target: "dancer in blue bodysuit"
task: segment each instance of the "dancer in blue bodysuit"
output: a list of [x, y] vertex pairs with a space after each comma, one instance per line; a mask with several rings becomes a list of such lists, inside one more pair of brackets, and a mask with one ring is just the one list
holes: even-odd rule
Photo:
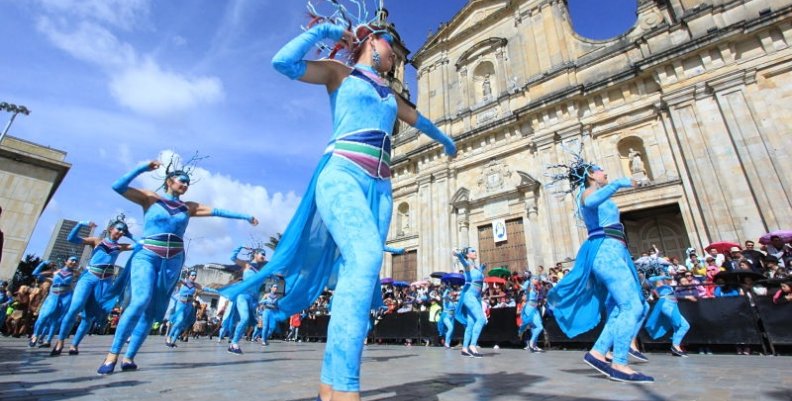
[[542, 315], [539, 303], [539, 292], [542, 287], [542, 283], [536, 276], [526, 280], [523, 284], [522, 288], [525, 293], [526, 300], [521, 313], [521, 317], [522, 323], [518, 330], [518, 337], [522, 338], [523, 335], [528, 328], [531, 327], [531, 336], [525, 349], [529, 349], [532, 353], [539, 352], [545, 352], [537, 346], [537, 341], [543, 330]]
[[261, 333], [262, 337], [262, 346], [269, 346], [268, 340], [275, 330], [277, 326], [276, 312], [278, 308], [278, 302], [279, 296], [277, 295], [278, 287], [277, 285], [271, 285], [270, 292], [263, 296], [260, 302], [263, 309], [261, 311], [262, 327]]
[[67, 238], [68, 241], [78, 245], [89, 245], [93, 247], [92, 255], [86, 270], [81, 276], [75, 287], [70, 306], [61, 323], [58, 339], [51, 352], [51, 356], [60, 355], [66, 338], [70, 335], [78, 313], [83, 313], [82, 318], [69, 350], [69, 355], [79, 355], [78, 347], [84, 337], [96, 321], [100, 319], [105, 319], [109, 312], [99, 302], [111, 285], [115, 276], [115, 262], [121, 252], [131, 250], [134, 246], [130, 244], [121, 244], [117, 242], [124, 236], [131, 237], [122, 214], [108, 225], [106, 238], [92, 237], [79, 238], [79, 231], [86, 226], [92, 229], [97, 226], [92, 222], [80, 222], [72, 230]]
[[[296, 213], [286, 230], [270, 262], [252, 281], [243, 282], [225, 290], [226, 295], [235, 296], [249, 286], [258, 285], [275, 272], [283, 273], [285, 280], [285, 296], [279, 300], [275, 320], [285, 320], [292, 314], [308, 308], [327, 286], [335, 287], [333, 306], [321, 376], [320, 399], [327, 401], [359, 400], [359, 372], [363, 345], [375, 291], [379, 293], [378, 276], [383, 260], [383, 250], [392, 212], [392, 203], [390, 162], [391, 136], [397, 117], [442, 143], [447, 154], [453, 155], [457, 152], [452, 140], [393, 92], [381, 76], [393, 68], [393, 36], [385, 19], [386, 11], [380, 10], [377, 19], [358, 18], [362, 25], [345, 19], [346, 14], [327, 19], [316, 18], [312, 27], [284, 46], [273, 58], [274, 67], [289, 78], [325, 86], [330, 98], [333, 120], [333, 135]], [[324, 40], [330, 40], [351, 52], [350, 66], [334, 60], [307, 61], [302, 58]], [[354, 33], [345, 28], [353, 27]]]
[[128, 282], [131, 292], [130, 303], [121, 316], [109, 353], [96, 372], [101, 375], [112, 373], [124, 343], [129, 338], [129, 345], [122, 364], [122, 370], [135, 370], [134, 357], [150, 331], [154, 321], [161, 321], [168, 305], [168, 300], [179, 277], [184, 261], [183, 237], [190, 218], [214, 216], [245, 220], [255, 225], [259, 222], [252, 216], [215, 208], [194, 202], [184, 202], [179, 198], [188, 190], [190, 183], [190, 171], [174, 168], [173, 161], [166, 167], [165, 192], [162, 196], [152, 191], [138, 189], [129, 186], [136, 177], [147, 171], [152, 171], [160, 167], [161, 163], [155, 160], [140, 165], [113, 184], [113, 189], [129, 200], [140, 205], [144, 209], [143, 245], [133, 253], [121, 277], [115, 281], [107, 302], [120, 295]]
[[477, 358], [484, 356], [478, 352], [477, 345], [478, 339], [483, 328], [486, 324], [487, 320], [483, 310], [481, 296], [483, 287], [484, 273], [484, 266], [477, 264], [477, 252], [475, 248], [471, 247], [466, 247], [462, 251], [453, 253], [459, 260], [463, 267], [465, 272], [465, 284], [459, 296], [459, 302], [455, 316], [456, 320], [466, 326], [463, 342], [463, 347], [460, 355]]
[[194, 307], [194, 303], [195, 297], [202, 289], [201, 285], [195, 282], [197, 275], [197, 270], [190, 270], [187, 275], [186, 279], [182, 280], [176, 299], [176, 307], [170, 318], [170, 330], [166, 339], [166, 346], [172, 348], [176, 347], [176, 341], [187, 327], [189, 327], [194, 323], [196, 311]]
[[[78, 257], [72, 256], [67, 259], [62, 268], [52, 273], [53, 281], [46, 299], [43, 301], [36, 324], [34, 326], [34, 332], [30, 340], [29, 345], [31, 347], [35, 345], [39, 337], [48, 333], [48, 337], [42, 346], [49, 347], [52, 338], [63, 317], [68, 310], [71, 302], [75, 282], [80, 273], [76, 270], [78, 266]], [[33, 272], [33, 276], [41, 276], [48, 273], [43, 273], [44, 268], [52, 264], [48, 261], [42, 261]]]
[[[680, 311], [674, 289], [670, 284], [671, 277], [665, 276], [656, 276], [648, 279], [656, 285], [655, 292], [659, 300], [655, 304], [646, 321], [645, 328], [653, 339], [658, 339], [664, 335], [669, 331], [673, 331], [671, 351], [673, 355], [681, 357], [687, 357], [687, 353], [681, 348], [681, 344], [684, 337], [690, 328], [689, 324]], [[688, 295], [685, 299], [695, 302], [697, 298]]]
[[451, 341], [453, 336], [455, 325], [455, 316], [458, 304], [457, 298], [458, 294], [450, 284], [449, 285], [442, 294], [442, 312], [438, 321], [438, 329], [440, 336], [444, 336], [444, 345], [445, 349], [451, 349]]
[[218, 332], [218, 343], [222, 342], [223, 339], [226, 335], [230, 337], [233, 336], [234, 330], [238, 320], [238, 315], [234, 302], [228, 299], [223, 310], [222, 318], [219, 331]]
[[[624, 228], [619, 219], [619, 209], [611, 198], [620, 188], [634, 187], [636, 183], [625, 177], [609, 183], [607, 175], [601, 167], [584, 161], [577, 153], [571, 165], [557, 165], [550, 168], [562, 169], [561, 173], [551, 174], [552, 184], [564, 180], [569, 180], [570, 191], [576, 191], [576, 208], [590, 235], [577, 254], [575, 266], [548, 294], [548, 302], [561, 329], [571, 338], [592, 329], [599, 323], [601, 311], [610, 303], [607, 321], [601, 334], [591, 350], [584, 357], [585, 362], [611, 379], [617, 381], [641, 383], [652, 382], [653, 378], [637, 372], [628, 366], [628, 350], [641, 320], [645, 314], [645, 305], [636, 271], [626, 244]], [[612, 349], [613, 353], [612, 363], [608, 364], [605, 354]]]
[[[242, 337], [250, 326], [256, 326], [256, 320], [257, 300], [259, 296], [259, 288], [256, 286], [250, 288], [245, 292], [238, 295], [234, 301], [234, 307], [239, 318], [231, 343], [227, 351], [234, 354], [242, 354], [242, 350], [239, 346], [239, 342]], [[267, 261], [265, 251], [260, 248], [251, 249], [247, 248], [250, 253], [250, 260], [246, 261], [239, 258], [239, 254], [244, 248], [241, 246], [234, 249], [231, 258], [233, 262], [244, 269], [242, 277], [243, 281], [251, 279], [264, 265]]]

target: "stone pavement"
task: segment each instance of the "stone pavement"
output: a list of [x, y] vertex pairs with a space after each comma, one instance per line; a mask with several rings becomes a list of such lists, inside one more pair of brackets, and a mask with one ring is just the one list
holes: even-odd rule
[[[791, 357], [719, 355], [693, 355], [684, 359], [661, 353], [649, 354], [651, 362], [637, 369], [656, 377], [657, 383], [649, 385], [634, 385], [611, 382], [581, 362], [582, 351], [550, 351], [539, 355], [516, 349], [484, 349], [485, 357], [481, 359], [462, 358], [458, 351], [416, 346], [371, 345], [364, 351], [363, 382], [363, 400], [431, 400], [438, 401], [521, 400], [574, 401], [581, 400], [731, 400], [792, 401]], [[94, 336], [86, 338], [79, 356], [49, 357], [49, 350], [27, 348], [24, 339], [0, 338], [0, 401], [32, 400], [236, 400], [314, 401], [324, 343], [287, 343], [273, 340], [267, 349], [253, 343], [243, 343], [244, 355], [239, 356], [226, 353], [226, 345], [205, 339], [182, 343], [174, 350], [165, 348], [162, 337], [151, 336], [137, 357], [140, 371], [121, 373], [119, 368], [112, 376], [100, 377], [95, 374], [111, 340], [110, 336]]]

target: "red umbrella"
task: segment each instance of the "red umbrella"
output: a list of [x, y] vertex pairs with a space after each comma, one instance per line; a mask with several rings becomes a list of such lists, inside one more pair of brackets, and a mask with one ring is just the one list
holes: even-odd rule
[[708, 251], [714, 247], [719, 253], [725, 254], [729, 254], [732, 247], [737, 247], [741, 249], [740, 244], [732, 242], [725, 241], [716, 242], [712, 243], [704, 249]]
[[498, 277], [490, 276], [492, 277], [486, 277], [484, 280], [484, 282], [488, 283], [497, 284], [506, 284], [506, 280], [502, 278]]

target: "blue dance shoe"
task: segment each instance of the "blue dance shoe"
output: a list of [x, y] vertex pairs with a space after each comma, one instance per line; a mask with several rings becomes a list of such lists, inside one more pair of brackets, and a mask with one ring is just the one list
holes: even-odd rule
[[79, 350], [77, 349], [70, 349], [68, 352], [69, 355], [79, 355]]
[[227, 352], [238, 355], [242, 355], [243, 353], [241, 349], [242, 348], [236, 348], [232, 346], [229, 346], [227, 350]]
[[117, 362], [113, 362], [109, 364], [104, 363], [98, 368], [97, 373], [99, 375], [109, 375], [113, 373]]
[[643, 362], [649, 362], [649, 360], [646, 356], [636, 349], [630, 348], [628, 352], [629, 355], [638, 361]]
[[134, 371], [138, 369], [138, 366], [133, 362], [123, 362], [121, 366], [121, 370], [124, 371]]
[[37, 344], [36, 341], [32, 340], [29, 340], [28, 345], [29, 348], [34, 348], [36, 345]]
[[583, 360], [590, 366], [604, 375], [610, 377], [612, 369], [608, 363], [600, 360], [594, 357], [591, 353], [587, 352], [584, 356]]
[[628, 374], [611, 368], [609, 378], [615, 381], [630, 383], [654, 383], [654, 378], [650, 376], [645, 375], [641, 373]]
[[472, 354], [467, 351], [463, 349], [461, 352], [461, 355], [464, 356], [468, 357], [472, 357]]
[[686, 352], [681, 349], [677, 349], [677, 348], [673, 346], [670, 348], [672, 355], [679, 357], [688, 357], [687, 352]]
[[529, 345], [529, 349], [531, 353], [541, 353], [545, 352], [544, 350], [535, 345]]

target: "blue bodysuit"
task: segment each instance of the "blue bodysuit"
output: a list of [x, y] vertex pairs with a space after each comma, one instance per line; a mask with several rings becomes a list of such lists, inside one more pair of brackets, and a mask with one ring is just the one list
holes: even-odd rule
[[[232, 344], [238, 346], [240, 340], [247, 330], [249, 326], [256, 326], [256, 312], [259, 293], [259, 288], [255, 285], [236, 297], [233, 304], [236, 311], [236, 316], [238, 316], [238, 323], [233, 333]], [[243, 273], [243, 281], [250, 280], [258, 273], [262, 266], [254, 262], [247, 262], [246, 267]], [[238, 260], [238, 255], [242, 248], [238, 247], [234, 251], [230, 259], [235, 262]]]
[[[45, 342], [49, 343], [55, 333], [54, 329], [59, 327], [65, 314], [69, 309], [73, 295], [74, 283], [74, 270], [64, 266], [53, 274], [53, 279], [49, 292], [40, 309], [38, 318], [34, 327], [33, 337], [38, 338], [48, 332], [48, 337]], [[49, 262], [43, 261], [32, 274], [36, 275], [41, 270], [42, 266]]]
[[521, 336], [531, 326], [531, 336], [529, 342], [529, 346], [536, 347], [538, 338], [543, 330], [542, 315], [539, 309], [539, 293], [533, 284], [531, 279], [528, 279], [523, 283], [522, 288], [526, 295], [526, 302], [522, 309], [521, 316], [522, 323], [518, 330], [518, 336]]
[[[271, 260], [252, 280], [246, 280], [220, 292], [232, 299], [251, 286], [257, 286], [274, 273], [282, 273], [285, 279], [285, 296], [280, 299], [273, 316], [280, 321], [309, 307], [326, 287], [334, 287], [333, 310], [328, 329], [328, 337], [320, 380], [337, 391], [358, 392], [361, 355], [379, 272], [383, 261], [383, 248], [391, 219], [392, 205], [390, 173], [391, 133], [395, 125], [398, 105], [394, 94], [369, 66], [359, 64], [330, 95], [333, 130], [327, 149], [295, 214], [288, 226]], [[303, 56], [323, 39], [340, 40], [344, 31], [343, 27], [322, 23], [310, 29], [291, 41], [274, 56], [273, 65], [280, 72], [295, 80], [302, 77], [307, 69]], [[419, 117], [416, 127], [434, 138], [442, 138], [448, 152], [456, 152], [453, 143], [424, 118]]]
[[654, 306], [647, 319], [645, 326], [647, 331], [653, 339], [659, 339], [669, 331], [673, 331], [672, 340], [672, 344], [679, 348], [684, 337], [690, 328], [689, 324], [681, 314], [674, 289], [671, 286], [665, 285], [655, 288], [659, 299]]
[[443, 309], [439, 319], [438, 320], [438, 330], [440, 335], [444, 337], [444, 345], [447, 349], [451, 347], [451, 340], [453, 336], [455, 324], [455, 316], [458, 302], [453, 300], [451, 294], [453, 289], [449, 288], [443, 292], [442, 299], [442, 305]]
[[463, 342], [463, 350], [467, 350], [470, 345], [477, 346], [478, 339], [483, 328], [487, 322], [486, 316], [484, 315], [481, 296], [483, 285], [484, 276], [480, 266], [478, 266], [473, 262], [469, 262], [464, 255], [458, 252], [457, 256], [465, 271], [465, 284], [461, 292], [459, 304], [455, 317], [457, 321], [466, 326]]
[[194, 282], [186, 279], [181, 282], [182, 284], [176, 297], [176, 306], [171, 318], [171, 323], [169, 337], [169, 343], [173, 344], [181, 335], [183, 331], [194, 323], [196, 311], [193, 303], [197, 289]]
[[[95, 321], [105, 319], [109, 311], [104, 308], [100, 301], [105, 295], [112, 284], [115, 273], [115, 263], [122, 250], [120, 244], [108, 237], [103, 239], [101, 243], [94, 248], [88, 265], [78, 281], [73, 294], [71, 305], [62, 322], [59, 335], [59, 340], [65, 340], [71, 332], [78, 313], [83, 312], [82, 319], [72, 342], [72, 346], [77, 348]], [[69, 235], [68, 240], [74, 243], [83, 244], [83, 240], [78, 237], [80, 229], [86, 225], [81, 222], [76, 225]]]
[[637, 332], [648, 308], [643, 298], [635, 267], [625, 241], [624, 227], [620, 223], [619, 209], [611, 198], [620, 188], [632, 187], [630, 179], [623, 178], [614, 181], [591, 193], [580, 205], [580, 212], [590, 235], [577, 254], [575, 266], [548, 294], [548, 302], [560, 327], [569, 338], [591, 330], [599, 323], [601, 311], [609, 307], [607, 322], [593, 349], [604, 355], [613, 348], [613, 363], [626, 365], [631, 340]]

